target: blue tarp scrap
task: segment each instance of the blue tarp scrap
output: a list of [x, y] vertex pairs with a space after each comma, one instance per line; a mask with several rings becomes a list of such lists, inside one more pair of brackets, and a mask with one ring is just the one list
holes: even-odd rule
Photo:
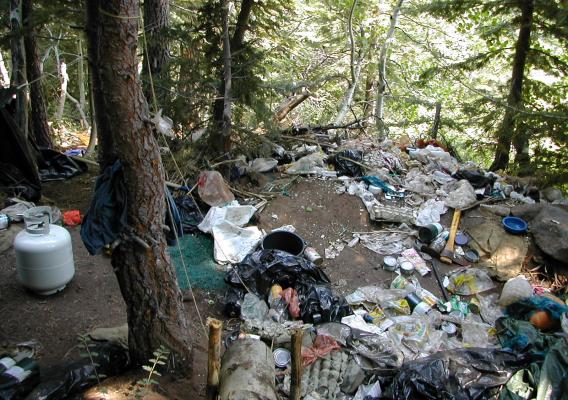
[[85, 216], [81, 228], [81, 236], [84, 244], [91, 255], [100, 254], [104, 246], [114, 242], [127, 224], [127, 194], [121, 162], [118, 160], [113, 165], [106, 167], [101, 175], [97, 177], [95, 185], [95, 192], [88, 211]]

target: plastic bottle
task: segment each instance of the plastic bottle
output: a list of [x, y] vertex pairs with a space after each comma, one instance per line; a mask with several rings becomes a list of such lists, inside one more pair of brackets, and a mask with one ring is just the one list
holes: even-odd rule
[[26, 392], [32, 389], [39, 381], [39, 367], [37, 363], [33, 358], [25, 357], [15, 365], [0, 374], [0, 397], [2, 397], [2, 392], [8, 391], [21, 392]]
[[21, 354], [18, 354], [13, 357], [9, 356], [5, 356], [1, 358], [0, 359], [0, 374], [14, 366], [24, 358], [26, 357], [25, 354], [19, 353]]

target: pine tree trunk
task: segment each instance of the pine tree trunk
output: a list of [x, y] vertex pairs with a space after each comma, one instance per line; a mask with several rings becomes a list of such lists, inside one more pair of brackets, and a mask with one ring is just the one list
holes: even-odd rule
[[435, 114], [432, 127], [431, 134], [432, 139], [437, 139], [438, 134], [441, 122], [441, 112], [442, 106], [441, 102], [437, 102], [435, 106]]
[[53, 148], [48, 120], [41, 79], [41, 63], [36, 38], [36, 27], [31, 26], [30, 20], [33, 10], [32, 0], [22, 0], [22, 17], [25, 29], [24, 44], [25, 44], [26, 62], [28, 80], [30, 83], [31, 119], [31, 125], [34, 138], [37, 145], [44, 148]]
[[[218, 95], [213, 105], [212, 120], [212, 126], [210, 134], [210, 143], [212, 147], [219, 152], [227, 152], [231, 147], [231, 136], [224, 136], [224, 129], [225, 108], [226, 102], [225, 98], [227, 93], [226, 88], [226, 72], [224, 69], [222, 80], [218, 90]], [[238, 53], [242, 49], [244, 36], [248, 28], [249, 21], [254, 3], [254, 0], [243, 0], [241, 4], [241, 8], [238, 15], [235, 30], [228, 46], [232, 54]], [[224, 67], [226, 62], [226, 55], [223, 54]], [[234, 69], [234, 63], [231, 63], [231, 69]]]
[[67, 71], [67, 67], [66, 63], [62, 60], [59, 67], [60, 81], [61, 84], [60, 89], [60, 95], [58, 105], [55, 116], [56, 121], [61, 121], [64, 112], [65, 104], [67, 96], [67, 89], [69, 78]]
[[[149, 103], [152, 104], [155, 100], [159, 108], [162, 108], [169, 100], [169, 91], [161, 86], [165, 85], [168, 77], [169, 45], [167, 29], [169, 28], [170, 16], [170, 7], [169, 0], [145, 0], [143, 5], [144, 21], [147, 44], [147, 52], [144, 48], [144, 60], [142, 68], [142, 72], [144, 84], [144, 92]], [[151, 85], [151, 80], [154, 84], [155, 93], [157, 98], [153, 99], [153, 95]], [[153, 77], [150, 81], [149, 71]]]
[[103, 163], [107, 165], [117, 158], [122, 162], [128, 199], [127, 220], [133, 233], [147, 243], [148, 249], [130, 240], [123, 240], [113, 252], [112, 262], [127, 309], [130, 354], [134, 363], [140, 365], [152, 357], [152, 352], [162, 345], [171, 349], [178, 363], [187, 364], [190, 358], [191, 350], [190, 330], [174, 270], [171, 264], [162, 227], [165, 215], [165, 179], [158, 144], [149, 121], [149, 110], [137, 73], [138, 62], [137, 53], [139, 21], [138, 16], [139, 0], [87, 0], [87, 33], [89, 41], [89, 56], [93, 79], [97, 122]]
[[389, 29], [382, 46], [379, 58], [379, 75], [375, 111], [375, 119], [380, 138], [385, 138], [386, 134], [386, 127], [384, 121], [384, 97], [387, 85], [386, 76], [388, 52], [389, 45], [394, 35], [395, 29], [398, 22], [398, 16], [404, 0], [398, 0], [393, 10], [391, 17]]
[[21, 130], [24, 138], [28, 138], [28, 121], [27, 92], [26, 81], [25, 48], [22, 33], [22, 5], [20, 0], [11, 0], [10, 5], [10, 21], [12, 37], [11, 42], [12, 69], [11, 86], [18, 89], [16, 96], [16, 108], [15, 119], [18, 126]]
[[512, 76], [505, 114], [498, 132], [498, 140], [494, 160], [490, 168], [493, 171], [506, 168], [509, 162], [510, 149], [516, 127], [515, 121], [519, 108], [522, 104], [522, 89], [524, 77], [524, 72], [527, 56], [530, 49], [530, 36], [532, 28], [534, 7], [534, 0], [524, 0], [520, 2], [521, 12], [520, 26], [518, 38], [515, 47], [515, 52], [512, 71]]
[[0, 52], [0, 76], [1, 80], [0, 82], [3, 88], [8, 87], [9, 87], [10, 83], [10, 78], [5, 64], [3, 55], [1, 51]]
[[85, 81], [85, 76], [84, 61], [82, 40], [80, 38], [77, 45], [78, 49], [78, 77], [79, 97], [78, 101], [82, 110], [86, 110], [86, 104]]

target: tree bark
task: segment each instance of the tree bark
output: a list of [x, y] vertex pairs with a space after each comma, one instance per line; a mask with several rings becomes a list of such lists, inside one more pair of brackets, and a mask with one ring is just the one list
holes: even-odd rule
[[387, 62], [389, 45], [394, 35], [395, 29], [398, 22], [398, 16], [403, 4], [403, 0], [397, 0], [397, 2], [393, 9], [391, 17], [389, 29], [385, 38], [385, 40], [381, 48], [379, 59], [379, 75], [377, 93], [375, 108], [375, 121], [379, 134], [380, 138], [384, 138], [386, 135], [386, 131], [384, 121], [384, 96], [386, 92], [387, 83], [386, 78]]
[[[89, 41], [89, 52], [94, 88], [96, 114], [104, 166], [119, 159], [123, 166], [124, 180], [128, 197], [127, 217], [132, 236], [127, 236], [113, 251], [112, 262], [127, 309], [129, 332], [129, 350], [134, 364], [139, 365], [146, 362], [160, 345], [168, 347], [176, 356], [175, 361], [187, 366], [190, 360], [191, 348], [190, 330], [174, 270], [171, 264], [162, 227], [165, 215], [165, 179], [158, 144], [149, 121], [149, 110], [137, 73], [138, 61], [137, 52], [139, 0], [87, 0], [87, 33]], [[149, 246], [142, 246], [132, 239], [135, 235]]]
[[431, 135], [432, 139], [436, 140], [440, 126], [441, 118], [441, 112], [442, 104], [439, 102], [437, 102], [435, 108], [435, 114], [432, 128]]
[[89, 142], [87, 148], [85, 152], [85, 156], [91, 155], [94, 151], [96, 147], [97, 143], [97, 128], [95, 112], [94, 93], [93, 89], [93, 85], [91, 77], [92, 73], [89, 73], [88, 83], [89, 97], [89, 106], [90, 128], [90, 133]]
[[[86, 110], [86, 104], [85, 81], [85, 76], [84, 61], [82, 40], [79, 38], [77, 48], [78, 46], [78, 75], [79, 97], [78, 101], [80, 105], [81, 110]], [[88, 123], [87, 125], [83, 127], [88, 127]]]
[[10, 78], [6, 67], [5, 64], [2, 52], [0, 50], [0, 71], [1, 83], [2, 87], [9, 87], [10, 83]]
[[274, 117], [274, 121], [279, 122], [281, 121], [294, 109], [311, 96], [310, 90], [304, 88], [300, 93], [290, 97], [280, 105], [278, 107], [275, 113]]
[[340, 109], [334, 121], [334, 125], [339, 125], [344, 119], [352, 103], [358, 84], [361, 72], [363, 61], [363, 51], [360, 50], [358, 59], [355, 61], [355, 42], [353, 34], [352, 21], [355, 8], [357, 4], [358, 0], [354, 0], [351, 7], [348, 22], [348, 27], [350, 43], [350, 68], [351, 80], [342, 102]]
[[518, 110], [522, 103], [522, 91], [524, 76], [524, 72], [527, 56], [530, 49], [530, 36], [532, 28], [534, 8], [534, 0], [524, 0], [520, 2], [521, 14], [520, 24], [518, 38], [515, 47], [515, 53], [513, 63], [511, 84], [507, 100], [507, 108], [497, 136], [498, 141], [493, 162], [490, 168], [493, 171], [506, 168], [509, 162], [510, 150], [516, 124], [515, 120], [518, 114]]
[[44, 148], [53, 148], [48, 120], [41, 79], [41, 63], [36, 38], [36, 27], [32, 26], [30, 20], [33, 10], [32, 0], [22, 0], [22, 18], [25, 29], [24, 43], [25, 47], [27, 74], [30, 85], [30, 95], [32, 116], [31, 117], [31, 125], [34, 139], [37, 145]]
[[16, 98], [16, 105], [15, 120], [23, 135], [27, 140], [28, 134], [28, 117], [26, 77], [25, 50], [22, 33], [21, 14], [22, 16], [22, 5], [20, 0], [11, 0], [10, 5], [10, 21], [12, 37], [11, 41], [12, 69], [11, 86], [17, 89]]
[[[223, 57], [224, 65], [223, 78], [218, 90], [218, 94], [213, 106], [212, 125], [212, 129], [210, 133], [210, 143], [214, 149], [220, 152], [227, 152], [231, 147], [230, 136], [224, 136], [226, 98], [227, 92], [225, 85], [227, 76], [226, 65], [226, 59], [225, 48], [230, 49], [230, 54], [237, 54], [242, 48], [245, 34], [249, 26], [249, 22], [255, 0], [243, 0], [241, 4], [234, 33], [230, 40], [229, 46], [223, 45]], [[232, 61], [229, 67], [234, 68]]]
[[[147, 45], [147, 49], [144, 49], [144, 59], [142, 71], [144, 86], [144, 92], [149, 103], [154, 105], [159, 108], [163, 107], [167, 102], [169, 98], [169, 91], [165, 89], [161, 89], [164, 85], [165, 81], [168, 76], [169, 48], [169, 39], [167, 33], [170, 21], [170, 5], [169, 0], [145, 0], [143, 6], [144, 22], [146, 34]], [[151, 82], [160, 82], [160, 87], [154, 86], [154, 93], [157, 98], [153, 98]], [[152, 77], [150, 80], [150, 73]]]
[[223, 115], [222, 119], [223, 123], [222, 132], [222, 142], [224, 146], [221, 151], [226, 152], [230, 150], [230, 141], [232, 126], [232, 104], [231, 100], [232, 72], [231, 46], [229, 34], [229, 0], [224, 0], [223, 34], [223, 49], [224, 71], [224, 76]]
[[65, 62], [61, 59], [59, 70], [61, 86], [60, 87], [60, 95], [58, 105], [55, 116], [56, 121], [61, 121], [64, 111], [65, 104], [67, 96], [67, 89], [69, 78], [67, 71], [67, 67]]

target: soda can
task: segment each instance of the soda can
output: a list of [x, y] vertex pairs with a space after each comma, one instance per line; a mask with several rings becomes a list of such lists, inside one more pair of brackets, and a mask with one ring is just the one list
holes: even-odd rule
[[277, 348], [273, 351], [273, 355], [275, 366], [279, 368], [285, 368], [290, 364], [291, 360], [291, 355], [290, 351], [284, 348]]
[[448, 337], [451, 337], [456, 335], [457, 331], [457, 326], [454, 324], [450, 322], [444, 322], [443, 324], [442, 322], [441, 328], [443, 331], [447, 333]]
[[308, 260], [319, 266], [323, 263], [323, 259], [319, 253], [312, 247], [306, 247], [304, 250], [304, 257]]
[[8, 215], [4, 214], [0, 214], [0, 230], [6, 229], [9, 227], [10, 223], [10, 219]]

